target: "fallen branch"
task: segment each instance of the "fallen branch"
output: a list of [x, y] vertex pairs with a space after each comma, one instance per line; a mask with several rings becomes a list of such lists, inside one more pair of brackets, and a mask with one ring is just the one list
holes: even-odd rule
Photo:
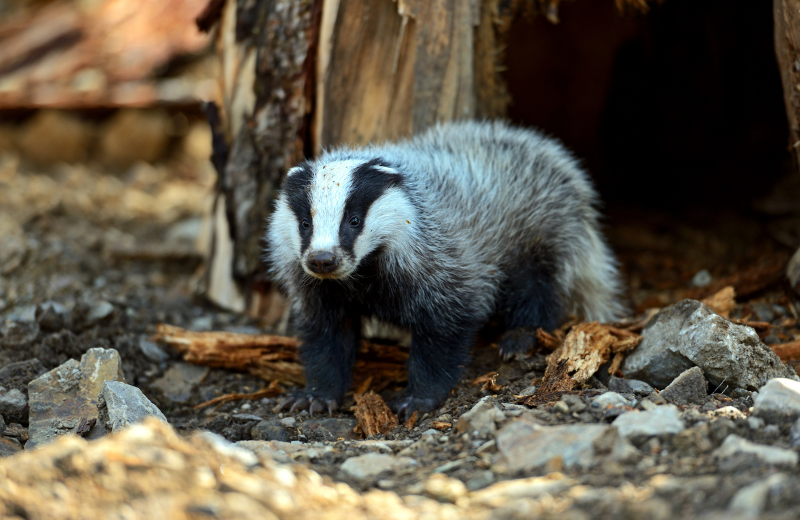
[[770, 345], [770, 347], [784, 363], [795, 362], [800, 361], [800, 340], [781, 344]]
[[[250, 334], [223, 332], [195, 332], [165, 324], [159, 324], [152, 340], [171, 346], [183, 354], [184, 361], [195, 364], [248, 372], [267, 381], [278, 381], [294, 385], [305, 385], [304, 370], [298, 356], [299, 340], [295, 338], [275, 335]], [[406, 361], [408, 357], [408, 350], [398, 345], [385, 345], [363, 341], [360, 347], [354, 373], [354, 386], [363, 393], [370, 389], [379, 391], [394, 383], [406, 381], [407, 377]]]
[[197, 405], [193, 408], [196, 410], [209, 406], [217, 404], [223, 404], [229, 402], [246, 399], [249, 400], [253, 400], [268, 397], [274, 397], [281, 394], [284, 391], [278, 385], [278, 381], [273, 381], [269, 386], [252, 393], [238, 393], [228, 394], [218, 397]]

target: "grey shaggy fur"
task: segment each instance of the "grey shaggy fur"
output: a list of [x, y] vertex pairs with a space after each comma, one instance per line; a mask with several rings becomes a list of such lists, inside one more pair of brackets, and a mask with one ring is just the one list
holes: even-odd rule
[[[267, 256], [274, 278], [283, 286], [309, 335], [314, 333], [313, 321], [321, 318], [320, 295], [335, 284], [342, 300], [359, 303], [351, 308], [413, 330], [412, 357], [414, 348], [435, 348], [436, 339], [450, 335], [471, 334], [494, 315], [517, 305], [504, 300], [504, 292], [513, 292], [516, 277], [540, 263], [543, 269], [531, 286], [554, 293], [551, 300], [561, 319], [569, 312], [590, 320], [613, 321], [624, 311], [619, 301], [621, 286], [615, 261], [599, 229], [596, 191], [576, 159], [557, 141], [532, 130], [516, 128], [500, 122], [463, 122], [439, 125], [404, 142], [334, 150], [290, 171], [269, 223]], [[361, 217], [358, 234], [351, 248], [340, 247], [341, 235], [347, 227], [346, 201], [353, 196], [355, 174], [371, 166], [374, 175], [396, 175], [401, 181], [382, 190]], [[303, 190], [309, 207], [308, 230], [304, 230], [298, 210], [289, 200], [288, 185], [306, 174]], [[311, 251], [331, 251], [337, 262], [335, 273], [317, 273], [309, 262]], [[342, 389], [311, 388], [312, 398], [294, 405], [314, 407], [314, 399], [323, 398], [329, 407], [341, 403]], [[458, 368], [446, 367], [426, 371], [427, 379], [440, 377], [453, 382]], [[410, 373], [410, 394], [425, 394], [418, 383]], [[407, 405], [418, 409], [427, 407], [415, 401]], [[321, 346], [306, 356], [321, 355]], [[429, 337], [427, 346], [414, 346]], [[442, 394], [429, 399], [442, 400]]]

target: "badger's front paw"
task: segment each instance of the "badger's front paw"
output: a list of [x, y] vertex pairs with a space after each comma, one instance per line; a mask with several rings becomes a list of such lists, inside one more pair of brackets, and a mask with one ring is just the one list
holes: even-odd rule
[[395, 403], [394, 406], [396, 412], [401, 421], [404, 423], [411, 419], [415, 411], [418, 412], [418, 420], [425, 413], [431, 411], [437, 406], [438, 402], [431, 398], [424, 398], [416, 397], [412, 395], [408, 395]]
[[338, 409], [339, 404], [336, 399], [331, 399], [316, 395], [312, 393], [304, 391], [298, 391], [288, 395], [281, 405], [281, 410], [287, 410], [291, 413], [307, 410], [312, 417], [316, 413], [320, 413], [327, 410], [330, 416]]
[[532, 350], [537, 344], [536, 332], [530, 332], [524, 329], [514, 329], [505, 332], [501, 337], [498, 344], [498, 350], [501, 357], [504, 361], [508, 361], [516, 354], [526, 354]]

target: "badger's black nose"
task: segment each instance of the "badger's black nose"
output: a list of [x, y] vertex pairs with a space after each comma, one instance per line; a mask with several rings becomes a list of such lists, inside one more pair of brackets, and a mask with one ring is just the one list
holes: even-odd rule
[[337, 267], [339, 262], [337, 257], [332, 252], [324, 251], [314, 251], [308, 255], [307, 263], [310, 270], [316, 273], [323, 274], [327, 274], [333, 272]]

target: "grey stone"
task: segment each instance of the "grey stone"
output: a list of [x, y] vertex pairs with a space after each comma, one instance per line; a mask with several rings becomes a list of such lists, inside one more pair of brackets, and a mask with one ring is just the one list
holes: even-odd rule
[[38, 358], [33, 358], [28, 360], [9, 364], [0, 369], [0, 386], [10, 389], [17, 389], [27, 395], [27, 389], [29, 382], [43, 374], [47, 371]]
[[694, 275], [691, 281], [691, 285], [695, 287], [703, 287], [711, 283], [713, 279], [711, 273], [706, 269], [702, 269]]
[[38, 324], [34, 322], [30, 323], [12, 322], [8, 323], [0, 329], [0, 345], [7, 347], [22, 347], [35, 341], [39, 337], [40, 328]]
[[35, 318], [42, 330], [51, 331], [59, 331], [65, 327], [67, 315], [67, 311], [64, 306], [56, 302], [46, 302], [37, 306], [35, 312]]
[[376, 478], [383, 473], [394, 472], [415, 463], [413, 459], [406, 457], [400, 457], [384, 454], [372, 453], [349, 458], [341, 466], [341, 470], [344, 474], [353, 479], [360, 482], [365, 482]]
[[104, 426], [106, 431], [117, 432], [126, 427], [143, 421], [148, 417], [154, 417], [166, 423], [166, 418], [160, 410], [143, 394], [139, 388], [126, 384], [120, 381], [107, 380], [103, 383], [101, 392], [98, 401], [98, 419]]
[[793, 425], [790, 431], [790, 440], [792, 447], [796, 447], [800, 446], [800, 419], [798, 419]]
[[[525, 499], [534, 499], [547, 496], [557, 496], [577, 484], [574, 480], [556, 475], [542, 477], [534, 477], [501, 481], [471, 495], [471, 503], [486, 507], [499, 508], [508, 505], [516, 500]], [[501, 515], [496, 515], [492, 518], [506, 518]], [[529, 517], [538, 517], [538, 515], [532, 515]], [[514, 514], [514, 518], [519, 517]]]
[[630, 438], [633, 442], [638, 443], [651, 437], [662, 437], [667, 435], [676, 434], [684, 430], [685, 426], [680, 417], [680, 410], [675, 405], [663, 405], [649, 411], [629, 411], [616, 418], [612, 424], [623, 437]]
[[220, 454], [234, 459], [246, 466], [251, 467], [257, 465], [259, 461], [258, 458], [254, 452], [241, 446], [234, 444], [223, 437], [212, 432], [207, 431], [199, 434], [198, 437], [204, 441], [213, 449]]
[[757, 444], [742, 438], [735, 434], [730, 434], [725, 439], [720, 447], [711, 454], [719, 461], [721, 471], [730, 471], [746, 465], [754, 464], [793, 468], [798, 465], [798, 454], [793, 451], [776, 447]]
[[748, 426], [751, 430], [756, 430], [765, 426], [765, 422], [763, 419], [753, 416], [749, 416], [746, 421]]
[[283, 426], [289, 428], [293, 428], [296, 426], [297, 422], [295, 418], [293, 417], [285, 417], [281, 419], [280, 418], [279, 423]]
[[334, 441], [338, 439], [355, 440], [359, 438], [359, 434], [353, 433], [357, 423], [354, 418], [341, 417], [343, 418], [329, 418], [317, 419], [313, 418], [307, 421], [302, 425], [301, 430], [307, 436], [314, 434], [324, 437], [327, 441]]
[[0, 437], [0, 457], [12, 456], [22, 451], [22, 445], [18, 440], [10, 438], [4, 437]]
[[495, 482], [495, 476], [490, 470], [486, 470], [475, 473], [466, 483], [466, 486], [469, 491], [475, 491], [487, 487]]
[[[26, 445], [27, 449], [36, 448], [53, 440], [60, 435], [76, 431], [78, 427], [96, 422], [98, 417], [97, 403], [105, 380], [118, 381], [123, 379], [119, 354], [114, 349], [91, 349], [85, 353], [80, 362], [73, 359], [33, 380], [28, 384], [29, 412], [29, 439]], [[96, 427], [89, 432], [90, 437], [102, 434], [102, 428]]]
[[631, 393], [642, 396], [648, 395], [654, 391], [653, 387], [643, 381], [632, 379], [627, 379], [611, 376], [608, 383], [608, 389], [619, 394], [626, 393]]
[[593, 398], [592, 402], [592, 406], [597, 408], [604, 409], [611, 407], [624, 407], [631, 404], [625, 397], [613, 391], [609, 391]]
[[151, 386], [161, 391], [170, 400], [177, 403], [183, 403], [189, 400], [193, 389], [205, 378], [209, 371], [208, 367], [179, 362], [170, 367], [163, 376], [152, 383]]
[[761, 388], [754, 402], [753, 415], [764, 419], [770, 422], [787, 422], [800, 417], [800, 382], [783, 378], [777, 378], [771, 380]]
[[152, 361], [159, 363], [167, 361], [170, 357], [159, 345], [147, 339], [144, 336], [139, 339], [139, 348], [143, 355]]
[[661, 396], [669, 402], [679, 405], [696, 404], [704, 404], [707, 398], [707, 389], [708, 383], [703, 374], [703, 370], [699, 367], [692, 367], [682, 373], [669, 384], [664, 390], [660, 392]]
[[681, 373], [694, 366], [702, 368], [706, 378], [712, 386], [726, 385], [730, 388], [758, 389], [770, 379], [777, 377], [784, 377], [800, 381], [793, 369], [783, 364], [774, 352], [760, 341], [757, 333], [751, 328], [744, 325], [738, 325], [716, 314], [703, 303], [693, 300], [683, 300], [660, 311], [648, 324], [642, 332], [643, 340], [624, 361], [621, 370], [628, 377], [642, 380], [658, 388], [665, 388]]
[[28, 424], [28, 400], [26, 395], [19, 390], [15, 389], [6, 390], [4, 387], [0, 387], [0, 414], [9, 422], [14, 422], [24, 424]]
[[92, 304], [86, 313], [84, 319], [85, 326], [90, 326], [101, 322], [112, 316], [115, 310], [114, 306], [109, 302], [101, 300]]
[[266, 441], [274, 440], [288, 442], [290, 439], [283, 426], [276, 422], [271, 420], [265, 420], [258, 423], [251, 428], [250, 433], [253, 440]]
[[747, 518], [758, 518], [764, 510], [768, 498], [771, 493], [778, 494], [781, 487], [787, 483], [788, 479], [786, 475], [777, 473], [740, 489], [734, 496], [729, 504], [728, 509], [731, 513], [741, 515]]
[[772, 322], [775, 318], [775, 313], [771, 306], [763, 302], [754, 302], [749, 304], [750, 309], [754, 312], [758, 321], [768, 322]]
[[800, 294], [800, 249], [799, 247], [790, 260], [787, 266], [786, 274], [789, 281], [791, 285], [798, 294]]
[[502, 428], [497, 434], [496, 438], [498, 453], [491, 468], [506, 472], [529, 471], [544, 467], [553, 461], [566, 468], [585, 467], [593, 464], [595, 456], [594, 441], [608, 431], [609, 426], [596, 424], [576, 424], [546, 427], [523, 420], [516, 420]]
[[460, 433], [467, 433], [475, 437], [485, 437], [496, 432], [496, 423], [504, 420], [505, 416], [496, 404], [494, 399], [490, 396], [486, 396], [473, 406], [473, 408], [461, 415], [455, 426], [456, 431]]

